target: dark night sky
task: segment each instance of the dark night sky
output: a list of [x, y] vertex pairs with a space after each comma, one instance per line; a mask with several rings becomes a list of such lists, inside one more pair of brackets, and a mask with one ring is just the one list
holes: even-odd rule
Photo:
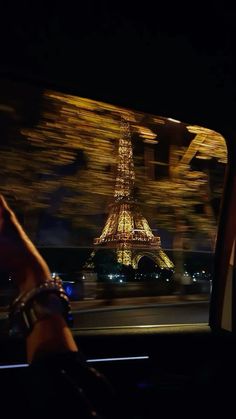
[[221, 118], [226, 125], [234, 115], [235, 97], [235, 54], [235, 22], [236, 14], [233, 6], [224, 6], [208, 2], [208, 10], [204, 2], [198, 2], [188, 7], [182, 6], [180, 2], [166, 3], [146, 1], [133, 6], [135, 2], [90, 1], [84, 2], [65, 2], [61, 5], [50, 2], [44, 7], [42, 2], [14, 2], [2, 8], [0, 16], [1, 52], [0, 74], [6, 77], [22, 78], [80, 95], [164, 116], [172, 116], [182, 120], [197, 120], [208, 119], [210, 125]]

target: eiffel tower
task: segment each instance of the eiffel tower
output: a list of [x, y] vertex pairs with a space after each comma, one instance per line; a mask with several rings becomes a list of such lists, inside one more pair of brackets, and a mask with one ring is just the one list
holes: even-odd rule
[[135, 176], [132, 145], [129, 121], [124, 117], [121, 118], [121, 138], [119, 139], [118, 158], [117, 172], [115, 186], [113, 201], [110, 205], [108, 217], [100, 237], [94, 239], [94, 246], [112, 248], [116, 255], [117, 262], [127, 266], [131, 266], [136, 269], [141, 258], [145, 256], [154, 261], [156, 265], [163, 269], [172, 269], [174, 265], [162, 249], [160, 237], [154, 236], [148, 222], [141, 212], [134, 195], [135, 180]]

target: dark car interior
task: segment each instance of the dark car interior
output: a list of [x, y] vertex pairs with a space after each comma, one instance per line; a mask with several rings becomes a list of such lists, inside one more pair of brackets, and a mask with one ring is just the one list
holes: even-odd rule
[[[124, 417], [144, 418], [155, 417], [159, 414], [169, 417], [177, 413], [187, 418], [194, 405], [193, 417], [202, 414], [215, 414], [220, 411], [229, 414], [233, 405], [233, 386], [235, 370], [234, 356], [235, 352], [235, 340], [232, 336], [215, 334], [206, 326], [177, 326], [153, 328], [148, 330], [133, 330], [99, 331], [98, 335], [86, 333], [74, 333], [79, 346], [84, 353], [90, 365], [96, 368], [106, 376], [116, 391], [119, 401], [124, 407]], [[8, 365], [25, 363], [23, 342], [1, 340], [1, 361], [7, 368], [1, 370], [2, 395], [4, 395], [4, 400], [11, 400], [14, 393], [17, 401], [26, 390], [28, 375], [26, 366], [19, 366], [13, 369]]]
[[[231, 91], [221, 74], [211, 76], [210, 64], [206, 69], [187, 78], [174, 73], [170, 88], [167, 82], [162, 85], [161, 78], [164, 74], [161, 68], [159, 81], [152, 73], [152, 79], [145, 81], [139, 96], [132, 81], [129, 99], [126, 95], [127, 85], [120, 92], [117, 88], [112, 95], [109, 83], [105, 84], [105, 75], [101, 75], [104, 89], [96, 87], [95, 81], [83, 85], [84, 96], [158, 115], [166, 115], [215, 130], [223, 135], [226, 141], [228, 150], [228, 161], [220, 212], [216, 245], [209, 318], [209, 323], [189, 324], [186, 318], [186, 324], [168, 324], [144, 326], [125, 326], [73, 329], [74, 338], [89, 364], [104, 373], [115, 389], [121, 402], [125, 406], [124, 417], [140, 419], [158, 417], [212, 417], [217, 414], [226, 416], [233, 415], [234, 395], [236, 340], [235, 334], [236, 322], [235, 268], [236, 254], [235, 242], [236, 222], [236, 167], [235, 124], [234, 120], [235, 100], [230, 92], [235, 91], [235, 84]], [[10, 403], [14, 400], [20, 400], [22, 393], [27, 386], [27, 365], [24, 340], [9, 336], [7, 329], [0, 337], [0, 380], [2, 400]], [[42, 76], [29, 81], [41, 89], [50, 87], [68, 94], [79, 93], [64, 79], [53, 84], [49, 76], [46, 81]], [[31, 78], [21, 74], [13, 75], [5, 70], [2, 85], [10, 80], [17, 84], [16, 80]], [[210, 54], [211, 48], [206, 45], [204, 55]], [[219, 61], [211, 61], [214, 69], [218, 68]], [[40, 106], [40, 98], [34, 98], [36, 106]], [[1, 125], [2, 134], [7, 129], [7, 125]], [[193, 86], [193, 97], [189, 92], [189, 86]], [[2, 94], [5, 101], [7, 88]], [[196, 63], [199, 57], [199, 50], [196, 54]], [[85, 75], [81, 73], [82, 85]], [[149, 101], [148, 90], [153, 100]], [[151, 95], [151, 89], [157, 83]], [[212, 51], [217, 51], [216, 45]]]

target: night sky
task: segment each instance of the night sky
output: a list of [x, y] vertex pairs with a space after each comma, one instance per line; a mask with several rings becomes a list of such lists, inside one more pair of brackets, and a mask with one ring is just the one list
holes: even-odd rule
[[206, 120], [210, 128], [218, 128], [220, 119], [225, 126], [233, 125], [235, 100], [235, 11], [234, 6], [226, 6], [222, 3], [210, 2], [198, 2], [185, 7], [179, 2], [154, 2], [148, 1], [137, 3], [131, 2], [91, 1], [84, 2], [63, 2], [62, 4], [51, 2], [11, 2], [1, 8], [0, 18], [1, 50], [0, 75], [6, 78], [33, 80], [32, 82], [79, 95], [135, 109], [191, 122], [201, 123]]

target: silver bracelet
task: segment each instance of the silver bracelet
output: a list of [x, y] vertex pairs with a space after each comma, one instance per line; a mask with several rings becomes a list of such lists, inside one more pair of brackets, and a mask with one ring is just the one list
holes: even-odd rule
[[72, 326], [72, 320], [71, 309], [69, 299], [64, 290], [60, 279], [46, 281], [38, 287], [35, 288], [25, 293], [20, 294], [14, 301], [11, 306], [9, 311], [10, 331], [11, 335], [27, 336], [32, 330], [34, 326], [37, 322], [46, 318], [54, 314], [59, 314], [63, 316], [69, 326]]

